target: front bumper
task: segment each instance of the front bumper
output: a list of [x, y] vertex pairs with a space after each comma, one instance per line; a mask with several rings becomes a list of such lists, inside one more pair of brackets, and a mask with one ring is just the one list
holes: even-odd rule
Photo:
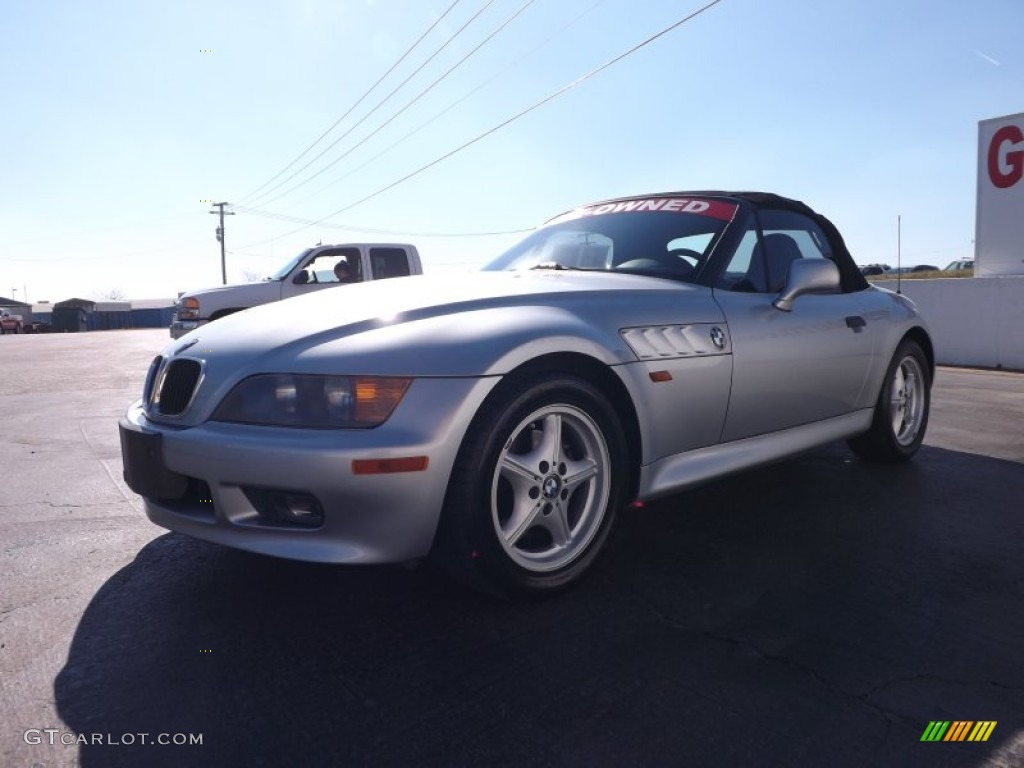
[[174, 319], [170, 326], [170, 335], [172, 339], [177, 339], [206, 322], [201, 320], [193, 320], [185, 321]]
[[[144, 492], [145, 511], [152, 522], [175, 532], [249, 551], [296, 560], [341, 563], [373, 563], [400, 562], [421, 557], [430, 551], [457, 451], [470, 421], [498, 378], [416, 379], [399, 406], [386, 423], [372, 430], [311, 430], [207, 422], [193, 428], [176, 428], [149, 420], [138, 401], [119, 422], [126, 483]], [[315, 498], [323, 512], [323, 525], [310, 529], [267, 520], [251, 502], [253, 489], [307, 494]], [[426, 470], [379, 474], [354, 474], [353, 460], [428, 456]]]

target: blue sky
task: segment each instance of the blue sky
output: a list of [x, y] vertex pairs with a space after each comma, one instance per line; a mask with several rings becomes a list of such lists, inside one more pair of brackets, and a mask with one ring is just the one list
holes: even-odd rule
[[[240, 211], [227, 220], [228, 278], [267, 273], [290, 255], [316, 242], [397, 241], [417, 244], [429, 272], [481, 265], [513, 242], [517, 235], [438, 237], [433, 233], [501, 232], [531, 227], [570, 207], [611, 196], [677, 189], [760, 189], [802, 199], [837, 223], [858, 262], [895, 261], [896, 215], [902, 215], [904, 263], [944, 264], [973, 254], [978, 120], [1024, 111], [1024, 1], [978, 0], [972, 3], [859, 0], [723, 0], [692, 21], [461, 153], [328, 222], [295, 232], [299, 225], [266, 214], [316, 220], [363, 198], [491, 128], [700, 7], [700, 0], [534, 0], [514, 21], [386, 127], [353, 149], [527, 3], [522, 0], [461, 0], [401, 65], [289, 174], [350, 128], [351, 133], [303, 173], [270, 195], [250, 197], [336, 121], [448, 7], [453, 0], [299, 0], [168, 2], [6, 0], [0, 29], [0, 294], [38, 301], [119, 292], [131, 298], [162, 297], [220, 282], [219, 249], [207, 200], [247, 203], [264, 214]], [[480, 9], [480, 15], [426, 67], [360, 125], [358, 121]], [[348, 150], [348, 156], [290, 194], [271, 201]], [[428, 125], [380, 156], [374, 157], [431, 119]]]

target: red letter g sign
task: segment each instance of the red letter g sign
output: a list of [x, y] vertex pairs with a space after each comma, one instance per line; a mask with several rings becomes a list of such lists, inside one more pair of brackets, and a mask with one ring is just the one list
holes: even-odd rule
[[[1021, 180], [1024, 175], [1024, 147], [1003, 152], [1004, 144], [1024, 145], [1024, 133], [1017, 125], [1007, 125], [995, 132], [990, 144], [988, 154], [988, 173], [994, 186], [1001, 189], [1009, 188]], [[1001, 161], [1005, 161], [1008, 170], [1004, 172]]]

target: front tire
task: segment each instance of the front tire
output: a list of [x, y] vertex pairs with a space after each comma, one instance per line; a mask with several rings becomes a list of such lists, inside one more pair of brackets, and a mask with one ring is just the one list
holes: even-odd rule
[[525, 380], [507, 380], [477, 414], [460, 449], [453, 471], [435, 545], [435, 558], [444, 569], [469, 586], [503, 597], [539, 596], [560, 591], [579, 580], [595, 560], [606, 541], [629, 483], [624, 433], [613, 408], [603, 394], [587, 382], [569, 374], [551, 373]]
[[917, 452], [923, 440], [927, 426], [930, 408], [930, 392], [931, 384], [927, 359], [920, 345], [909, 339], [903, 341], [897, 349], [888, 368], [876, 405], [872, 425], [868, 432], [847, 442], [852, 451], [865, 460], [890, 463], [907, 461]]

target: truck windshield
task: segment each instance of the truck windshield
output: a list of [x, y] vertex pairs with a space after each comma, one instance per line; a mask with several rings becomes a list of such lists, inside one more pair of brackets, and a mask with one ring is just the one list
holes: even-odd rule
[[303, 251], [291, 259], [281, 268], [266, 279], [281, 281], [313, 250], [310, 248]]

